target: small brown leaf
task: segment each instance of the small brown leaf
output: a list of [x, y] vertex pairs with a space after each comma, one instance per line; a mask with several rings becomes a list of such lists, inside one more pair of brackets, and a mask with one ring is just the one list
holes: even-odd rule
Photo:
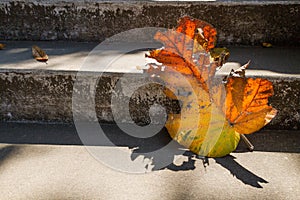
[[0, 50], [3, 50], [4, 49], [6, 45], [1, 43], [0, 44]]
[[47, 62], [48, 60], [48, 56], [42, 49], [35, 45], [33, 46], [32, 47], [32, 52], [33, 56], [37, 61], [42, 62]]
[[267, 48], [271, 48], [272, 46], [272, 44], [271, 43], [263, 42], [262, 45], [262, 47]]

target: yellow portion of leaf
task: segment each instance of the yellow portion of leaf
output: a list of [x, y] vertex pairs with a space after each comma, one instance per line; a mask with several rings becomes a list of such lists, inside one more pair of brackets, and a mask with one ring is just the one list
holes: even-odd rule
[[236, 149], [237, 146], [240, 140], [240, 134], [234, 131], [233, 131], [231, 127], [229, 129], [228, 124], [226, 124], [221, 133], [218, 140], [214, 145], [214, 146], [210, 151], [208, 155], [208, 157], [221, 157], [225, 156], [229, 154]]
[[171, 137], [180, 144], [188, 148], [195, 153], [205, 156], [214, 157], [221, 157], [226, 155], [235, 150], [239, 140], [239, 134], [235, 132], [233, 127], [229, 126], [222, 111], [213, 103], [210, 100], [210, 95], [202, 89], [195, 77], [191, 76], [184, 76], [185, 80], [187, 80], [189, 84], [184, 83], [183, 81], [179, 81], [181, 77], [176, 73], [162, 73], [160, 76], [165, 82], [169, 92], [165, 94], [171, 98], [176, 98], [182, 103], [181, 114], [169, 114], [168, 119], [165, 125]]

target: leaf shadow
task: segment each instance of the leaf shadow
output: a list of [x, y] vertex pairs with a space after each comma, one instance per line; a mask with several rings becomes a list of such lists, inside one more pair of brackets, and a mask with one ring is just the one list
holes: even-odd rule
[[[269, 183], [265, 179], [255, 174], [249, 170], [244, 167], [236, 161], [234, 156], [230, 155], [220, 158], [212, 158], [208, 159], [204, 157], [200, 157], [190, 151], [186, 151], [182, 150], [182, 156], [186, 158], [181, 165], [176, 165], [173, 161], [175, 154], [169, 159], [170, 164], [162, 168], [156, 167], [160, 165], [155, 162], [161, 161], [155, 158], [148, 155], [147, 158], [152, 160], [152, 163], [154, 166], [151, 171], [167, 170], [176, 171], [187, 171], [196, 169], [196, 165], [195, 165], [197, 161], [203, 162], [203, 167], [207, 170], [209, 170], [209, 160], [213, 159], [218, 164], [227, 170], [236, 178], [245, 184], [257, 188], [263, 188], [260, 183]], [[138, 156], [136, 155], [141, 155], [140, 149], [134, 149], [131, 157], [134, 161]]]
[[[183, 149], [178, 149], [177, 154], [170, 155], [170, 154], [165, 157], [163, 162], [165, 163], [169, 163], [168, 165], [164, 166], [161, 165], [161, 158], [156, 157], [155, 155], [150, 153], [144, 154], [139, 152], [141, 148], [137, 149], [132, 148], [133, 152], [132, 150], [131, 159], [133, 160], [137, 159], [138, 156], [143, 155], [145, 159], [149, 159], [153, 162], [151, 163], [153, 166], [152, 171], [166, 170], [177, 171], [184, 171], [195, 170], [196, 168], [195, 164], [197, 160], [195, 154], [189, 151], [187, 151]], [[186, 159], [179, 165], [178, 165], [174, 163], [174, 159], [176, 159], [176, 156], [181, 156]]]
[[0, 168], [2, 165], [6, 165], [4, 164], [9, 161], [9, 160], [14, 154], [18, 153], [19, 147], [18, 147], [14, 145], [6, 145], [1, 147], [0, 148]]
[[[163, 161], [171, 164], [163, 167], [159, 167], [160, 165], [161, 159], [156, 157], [155, 154], [143, 153], [149, 151], [148, 147], [141, 145], [138, 146], [131, 146], [128, 148], [132, 149], [131, 159], [134, 160], [141, 155], [146, 159], [146, 158], [151, 160], [153, 166], [152, 171], [166, 170], [177, 171], [187, 171], [196, 169], [196, 162], [202, 162], [205, 170], [210, 170], [209, 161], [213, 159], [216, 163], [224, 168], [230, 172], [235, 178], [239, 180], [246, 185], [248, 185], [257, 188], [263, 188], [260, 183], [268, 183], [268, 181], [261, 177], [255, 174], [240, 164], [236, 161], [234, 156], [230, 155], [220, 158], [211, 158], [203, 157], [199, 156], [192, 152], [181, 148], [181, 151], [173, 151], [178, 152], [170, 156], [169, 155], [163, 159], [169, 159]], [[176, 156], [180, 156], [185, 159], [180, 165], [174, 164], [174, 160]], [[180, 148], [180, 146], [177, 147]]]
[[235, 177], [244, 183], [244, 184], [249, 185], [253, 187], [259, 188], [263, 188], [262, 187], [259, 183], [267, 183], [269, 182], [264, 179], [256, 175], [235, 161], [236, 158], [234, 156], [230, 155], [227, 156], [222, 158], [214, 158], [214, 159], [216, 162], [217, 163], [229, 171]]
[[[102, 126], [103, 131], [105, 132], [111, 143], [104, 143], [102, 139], [98, 140], [99, 134], [89, 130], [90, 125], [87, 124], [85, 129], [90, 141], [93, 141], [89, 144], [85, 143], [84, 145], [119, 147], [126, 147], [131, 151], [130, 158], [133, 161], [140, 156], [151, 161], [152, 166], [151, 171], [169, 170], [177, 172], [195, 170], [201, 166], [200, 162], [207, 171], [211, 169], [214, 165], [209, 165], [208, 161], [215, 160], [217, 164], [218, 164], [227, 170], [236, 178], [246, 185], [258, 188], [262, 188], [261, 183], [268, 183], [265, 179], [255, 174], [237, 162], [234, 157], [230, 155], [222, 158], [212, 158], [206, 159], [182, 148], [179, 144], [175, 143], [171, 146], [170, 150], [165, 154], [160, 153], [159, 150], [169, 144], [173, 141], [168, 134], [166, 129], [164, 128], [157, 134], [149, 138], [135, 138], [125, 133], [115, 125], [107, 124]], [[58, 124], [29, 124], [21, 123], [17, 125], [14, 123], [0, 123], [0, 139], [0, 143], [21, 144], [37, 144], [68, 145], [83, 145], [83, 144], [79, 137], [74, 125]], [[11, 146], [0, 149], [0, 164], [2, 164], [17, 150], [16, 146]], [[174, 162], [178, 156], [184, 160], [179, 164]], [[162, 157], [165, 165], [162, 165], [161, 161]], [[299, 137], [294, 133], [294, 139]], [[278, 137], [276, 135], [272, 137]], [[265, 150], [261, 148], [260, 150]]]

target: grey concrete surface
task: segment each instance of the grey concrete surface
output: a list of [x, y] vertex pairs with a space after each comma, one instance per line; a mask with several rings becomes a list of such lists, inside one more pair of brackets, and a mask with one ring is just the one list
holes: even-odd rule
[[[223, 44], [238, 44], [255, 45], [265, 42], [270, 42], [274, 44], [287, 45], [299, 45], [299, 14], [300, 6], [299, 1], [212, 1], [208, 2], [200, 1], [115, 1], [101, 1], [97, 0], [81, 1], [62, 1], [58, 0], [44, 1], [38, 1], [34, 0], [26, 1], [6, 1], [0, 1], [0, 38], [12, 40], [54, 40], [101, 41], [116, 34], [133, 28], [148, 27], [158, 27], [171, 28], [175, 26], [178, 19], [185, 15], [189, 15], [195, 18], [202, 19], [214, 25], [217, 29], [219, 33], [219, 42]], [[144, 33], [141, 32], [139, 39], [142, 39]]]
[[[5, 42], [7, 45], [6, 49], [0, 51], [1, 109], [1, 120], [12, 120], [55, 121], [72, 122], [74, 113], [80, 114], [80, 110], [87, 110], [91, 109], [86, 101], [93, 99], [90, 94], [90, 87], [96, 84], [96, 109], [91, 108], [96, 111], [97, 118], [101, 121], [111, 122], [115, 120], [129, 122], [134, 121], [140, 123], [150, 123], [149, 110], [150, 106], [154, 103], [166, 106], [168, 111], [178, 112], [179, 104], [167, 99], [163, 93], [163, 88], [158, 85], [150, 85], [136, 89], [137, 84], [149, 83], [149, 78], [136, 68], [145, 65], [144, 50], [121, 54], [120, 49], [126, 50], [129, 46], [104, 45], [107, 53], [109, 66], [100, 65], [106, 57], [98, 56], [97, 52], [93, 54], [89, 54], [98, 43], [56, 42]], [[298, 129], [300, 124], [299, 103], [300, 90], [299, 57], [300, 50], [296, 47], [285, 48], [281, 47], [268, 48], [256, 47], [236, 47], [230, 46], [231, 56], [228, 64], [223, 67], [220, 74], [227, 75], [231, 68], [235, 68], [251, 59], [250, 69], [246, 72], [248, 76], [262, 77], [270, 79], [274, 85], [275, 95], [270, 100], [271, 104], [280, 111], [269, 127], [284, 129]], [[38, 62], [33, 59], [31, 53], [32, 44], [37, 44], [46, 51], [49, 56], [48, 64]], [[72, 109], [72, 98], [74, 83], [80, 84], [83, 100], [78, 109]], [[119, 80], [125, 77], [130, 91], [136, 91], [133, 96], [126, 93], [127, 90], [114, 88]], [[117, 106], [119, 110], [113, 117], [111, 109], [111, 98], [115, 90], [120, 102]], [[131, 116], [125, 115], [127, 110], [125, 103], [130, 100], [130, 108]], [[144, 47], [158, 47], [158, 43], [142, 43]], [[91, 120], [92, 112], [81, 116], [86, 120]], [[133, 43], [130, 47], [134, 49], [138, 43]], [[83, 78], [80, 82], [76, 76]], [[156, 123], [160, 123], [159, 119]]]
[[[69, 42], [55, 41], [51, 42], [31, 41], [0, 41], [0, 43], [6, 44], [6, 48], [0, 51], [0, 70], [37, 70], [72, 71], [111, 72], [124, 73], [142, 73], [142, 70], [138, 70], [137, 66], [145, 66], [145, 58], [144, 54], [149, 50], [155, 48], [159, 48], [163, 45], [155, 41], [149, 42], [145, 42], [128, 39], [128, 44], [125, 38], [123, 41], [116, 41], [115, 39], [119, 40], [121, 36], [116, 36], [110, 41], [102, 42]], [[225, 46], [230, 50], [230, 56], [228, 62], [221, 70], [225, 73], [230, 72], [231, 68], [235, 68], [246, 63], [250, 60], [251, 64], [247, 72], [249, 76], [292, 77], [300, 78], [300, 74], [300, 47], [285, 47], [275, 46], [272, 48], [265, 48], [258, 46], [229, 46]], [[32, 58], [31, 47], [36, 44], [43, 49], [48, 54], [49, 58], [48, 64], [37, 62]], [[102, 53], [106, 51], [110, 53], [104, 55], [108, 57], [113, 61], [107, 66], [102, 66], [95, 64], [103, 61]], [[94, 64], [86, 63], [87, 58], [91, 60]], [[139, 34], [135, 30], [129, 34]], [[149, 37], [153, 37], [154, 32]]]
[[[298, 199], [300, 192], [300, 168], [299, 133], [295, 134], [291, 131], [260, 132], [255, 134], [260, 140], [253, 141], [255, 146], [265, 142], [261, 147], [265, 146], [274, 151], [267, 151], [263, 150], [251, 152], [236, 152], [223, 158], [213, 159], [208, 159], [209, 165], [204, 166], [202, 160], [189, 153], [172, 157], [174, 163], [164, 169], [157, 169], [153, 168], [152, 172], [144, 174], [137, 174], [127, 173], [115, 170], [98, 160], [88, 152], [85, 146], [78, 145], [73, 139], [76, 134], [73, 126], [61, 124], [22, 124], [0, 123], [0, 177], [1, 199], [129, 199], [248, 199], [268, 199], [277, 200], [284, 199], [293, 200]], [[130, 153], [134, 150], [133, 145], [125, 145], [124, 142], [133, 140], [123, 140], [123, 144], [114, 146], [104, 147], [110, 150], [117, 149]], [[144, 157], [128, 159], [124, 164], [133, 163], [143, 166]], [[119, 134], [113, 125], [103, 125], [110, 131], [118, 138]], [[288, 144], [292, 142], [293, 137], [296, 149]], [[144, 142], [134, 144], [136, 148]], [[104, 148], [102, 144], [93, 148]], [[151, 142], [146, 145], [154, 145], [157, 143]], [[162, 137], [155, 142], [161, 143]], [[51, 144], [50, 140], [57, 141]]]

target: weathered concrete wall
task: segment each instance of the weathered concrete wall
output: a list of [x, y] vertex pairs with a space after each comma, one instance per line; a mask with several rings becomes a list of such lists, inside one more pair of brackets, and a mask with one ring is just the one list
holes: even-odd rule
[[143, 27], [161, 27], [170, 28], [175, 26], [178, 18], [187, 15], [208, 21], [216, 27], [219, 33], [219, 44], [248, 44], [255, 45], [265, 41], [280, 45], [300, 45], [300, 3], [296, 1], [280, 2], [246, 2], [242, 3], [236, 2], [165, 2], [129, 1], [131, 2], [113, 1], [108, 2], [98, 1], [71, 1], [63, 2], [55, 0], [49, 1], [36, 1], [30, 0], [25, 2], [19, 1], [0, 1], [0, 40], [65, 40], [88, 41], [101, 41], [113, 35], [129, 29]]
[[[90, 98], [94, 98], [95, 102], [95, 110], [98, 120], [104, 122], [113, 122], [113, 120], [121, 121], [125, 123], [131, 121], [130, 117], [124, 116], [126, 105], [121, 103], [116, 106], [118, 111], [113, 117], [111, 107], [111, 97], [113, 92], [121, 102], [130, 102], [129, 107], [131, 117], [134, 122], [140, 124], [146, 124], [150, 122], [149, 111], [150, 106], [154, 104], [159, 104], [166, 107], [167, 112], [180, 112], [179, 102], [170, 100], [164, 96], [162, 86], [158, 85], [147, 85], [135, 91], [132, 96], [126, 95], [122, 90], [115, 87], [122, 74], [113, 74], [111, 73], [103, 74], [99, 80], [100, 73], [86, 73], [79, 84], [81, 88], [80, 95], [84, 97], [81, 105], [72, 111], [72, 96], [74, 83], [77, 72], [20, 70], [1, 70], [0, 75], [0, 120], [16, 121], [25, 120], [36, 121], [73, 122], [73, 111], [76, 115], [81, 110], [90, 109], [86, 103]], [[270, 80], [274, 83], [275, 95], [270, 99], [270, 103], [279, 111], [278, 114], [266, 128], [271, 129], [300, 129], [300, 79], [288, 79], [274, 78]], [[129, 82], [136, 83], [139, 81], [147, 82], [147, 77], [140, 74], [135, 74], [129, 77]], [[90, 83], [97, 80], [95, 98], [88, 95], [93, 88]], [[92, 115], [83, 115], [81, 119], [86, 120], [93, 119]], [[132, 86], [128, 85], [129, 89]]]

